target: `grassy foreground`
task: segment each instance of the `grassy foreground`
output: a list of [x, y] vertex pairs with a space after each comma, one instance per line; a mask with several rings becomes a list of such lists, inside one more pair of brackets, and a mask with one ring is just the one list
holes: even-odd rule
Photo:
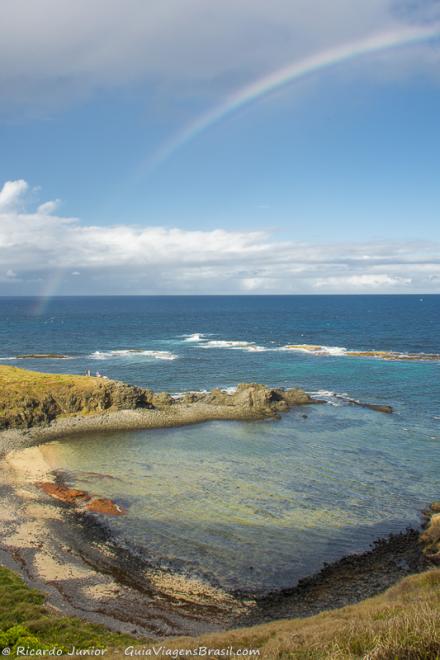
[[134, 640], [129, 636], [110, 632], [105, 627], [84, 622], [78, 618], [60, 616], [46, 606], [44, 595], [37, 591], [28, 587], [20, 577], [4, 567], [0, 567], [0, 654], [6, 647], [12, 651], [11, 655], [15, 655], [14, 651], [18, 644], [34, 649], [50, 648], [55, 647], [67, 650], [74, 646], [81, 649], [96, 647], [106, 648], [132, 644]]
[[[249, 656], [280, 660], [289, 658], [305, 660], [333, 659], [396, 660], [433, 660], [440, 657], [440, 568], [404, 579], [383, 594], [357, 604], [303, 619], [287, 620], [195, 638], [179, 638], [158, 642], [153, 645], [147, 641], [143, 643], [128, 636], [111, 633], [101, 626], [89, 624], [75, 618], [59, 616], [45, 606], [43, 595], [27, 586], [18, 576], [4, 568], [0, 568], [0, 648], [9, 647], [14, 657], [14, 648], [20, 645], [35, 649], [62, 648], [67, 652], [74, 646], [79, 649], [107, 648], [106, 658], [124, 657], [124, 648], [133, 646], [145, 656], [177, 657], [177, 650], [183, 658], [185, 649], [212, 648], [212, 653], [207, 652], [204, 657], [221, 657], [216, 651], [232, 649], [256, 649], [260, 655]], [[151, 648], [150, 655], [144, 652]]]
[[[215, 649], [231, 647], [238, 648], [258, 649], [260, 659], [279, 659], [318, 660], [322, 659], [343, 660], [434, 660], [440, 657], [440, 570], [436, 569], [406, 578], [382, 594], [355, 605], [327, 612], [308, 618], [279, 621], [250, 628], [215, 634], [195, 639], [181, 638], [167, 643], [166, 647], [172, 649], [195, 648], [199, 646]], [[110, 657], [120, 657], [116, 654]]]

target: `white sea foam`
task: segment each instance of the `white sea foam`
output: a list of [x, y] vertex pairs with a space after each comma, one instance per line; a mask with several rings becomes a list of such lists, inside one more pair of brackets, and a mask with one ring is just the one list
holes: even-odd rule
[[315, 391], [311, 391], [307, 393], [313, 397], [330, 398], [335, 397], [336, 393], [332, 391], [324, 390], [319, 390]]
[[337, 393], [332, 391], [321, 389], [322, 390], [310, 391], [306, 392], [312, 397], [321, 399], [326, 401], [327, 404], [335, 407], [339, 407], [345, 404], [350, 398], [348, 394], [344, 393]]
[[126, 349], [124, 350], [96, 351], [87, 357], [91, 359], [98, 360], [105, 360], [117, 358], [128, 358], [143, 357], [161, 360], [175, 360], [178, 356], [168, 351], [140, 350], [142, 349]]
[[206, 340], [207, 334], [203, 333], [193, 333], [195, 334], [187, 335], [183, 335], [184, 339], [184, 341], [189, 342], [201, 342]]
[[302, 344], [295, 344], [293, 345], [287, 345], [280, 348], [279, 350], [286, 351], [301, 352], [309, 354], [323, 356], [323, 355], [332, 356], [343, 356], [347, 353], [347, 349], [345, 347], [335, 346], [318, 345]]
[[203, 342], [201, 345], [201, 348], [218, 348], [236, 350], [241, 350], [249, 352], [264, 352], [270, 350], [265, 347], [257, 345], [255, 342], [251, 342], [234, 340], [212, 340]]
[[207, 394], [209, 390], [183, 390], [185, 391], [176, 392], [171, 394], [171, 397], [176, 400], [178, 400], [182, 399], [185, 395], [190, 394]]
[[229, 386], [231, 387], [223, 388], [222, 387], [221, 391], [226, 393], [228, 394], [232, 394], [236, 393], [237, 389], [237, 386]]
[[[171, 395], [173, 399], [178, 400], [182, 399], [186, 394], [208, 394], [211, 392], [205, 388], [201, 390], [187, 390], [180, 392], [176, 392]], [[228, 394], [234, 394], [237, 390], [237, 386], [229, 386], [231, 387], [221, 388], [221, 391]]]

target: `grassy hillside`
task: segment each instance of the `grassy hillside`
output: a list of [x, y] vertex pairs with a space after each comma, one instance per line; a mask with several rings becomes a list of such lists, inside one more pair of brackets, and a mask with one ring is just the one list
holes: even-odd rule
[[117, 647], [134, 643], [134, 639], [127, 635], [121, 635], [110, 632], [102, 626], [89, 624], [72, 617], [63, 617], [48, 609], [44, 603], [45, 599], [41, 593], [28, 587], [18, 576], [6, 568], [0, 567], [0, 653], [5, 648], [13, 649], [18, 644], [37, 649], [55, 646], [68, 650], [72, 645], [78, 648], [105, 647]]
[[[440, 657], [440, 569], [435, 569], [405, 579], [381, 595], [354, 605], [307, 618], [279, 621], [268, 624], [194, 638], [178, 638], [157, 642], [153, 646], [171, 650], [205, 647], [213, 649], [259, 649], [259, 658], [315, 660], [325, 659], [404, 660], [433, 660]], [[27, 587], [21, 579], [5, 568], [0, 568], [0, 645], [13, 647], [17, 642], [34, 648], [61, 647], [67, 650], [73, 645], [79, 648], [103, 647], [118, 650], [110, 651], [105, 657], [124, 658], [124, 648], [133, 645], [143, 649], [152, 648], [151, 642], [135, 640], [127, 635], [111, 633], [101, 626], [92, 625], [75, 618], [58, 616], [44, 605], [44, 597], [38, 592]], [[204, 657], [217, 657], [212, 653]]]
[[[245, 629], [193, 638], [175, 639], [163, 645], [170, 649], [193, 649], [200, 646], [213, 649], [232, 648], [259, 649], [259, 658], [280, 660], [289, 658], [305, 660], [336, 659], [353, 660], [434, 660], [440, 657], [440, 570], [432, 570], [403, 580], [383, 594], [355, 605], [323, 613], [309, 618], [280, 621]], [[113, 657], [119, 657], [116, 652]]]
[[21, 428], [49, 422], [59, 415], [98, 413], [108, 409], [134, 408], [148, 405], [147, 397], [149, 393], [139, 388], [101, 378], [73, 375], [39, 373], [9, 366], [0, 366], [0, 428]]

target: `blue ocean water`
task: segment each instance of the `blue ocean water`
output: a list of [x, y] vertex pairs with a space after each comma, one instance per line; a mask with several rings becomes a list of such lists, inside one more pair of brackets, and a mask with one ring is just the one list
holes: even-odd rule
[[[81, 373], [87, 370], [170, 393], [233, 386], [240, 382], [255, 381], [277, 386], [300, 386], [327, 399], [328, 405], [310, 408], [285, 414], [281, 421], [251, 424], [218, 422], [180, 429], [87, 436], [55, 443], [48, 448], [54, 468], [69, 469], [72, 481], [99, 494], [113, 496], [128, 506], [128, 516], [110, 521], [115, 534], [163, 567], [206, 578], [229, 589], [262, 590], [287, 586], [329, 561], [353, 551], [364, 550], [377, 537], [418, 523], [418, 511], [440, 495], [440, 361], [388, 361], [375, 357], [348, 357], [344, 350], [382, 350], [400, 354], [440, 354], [440, 296], [251, 296], [247, 297], [185, 297], [55, 298], [45, 304], [31, 299], [0, 299], [0, 362], [43, 371]], [[343, 394], [363, 401], [392, 404], [396, 412], [390, 416], [346, 404], [334, 394]], [[69, 359], [13, 359], [19, 353], [65, 353]], [[319, 352], [285, 349], [289, 345], [308, 344], [326, 347]], [[89, 471], [105, 474], [99, 481]]]

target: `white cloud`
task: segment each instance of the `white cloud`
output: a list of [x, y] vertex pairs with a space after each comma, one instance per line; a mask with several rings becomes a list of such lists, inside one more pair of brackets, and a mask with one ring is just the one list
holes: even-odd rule
[[0, 27], [0, 80], [3, 102], [44, 104], [76, 98], [93, 90], [140, 81], [155, 83], [163, 90], [191, 83], [210, 93], [225, 90], [308, 54], [382, 30], [411, 22], [439, 19], [432, 12], [432, 3], [408, 3], [404, 0], [371, 0], [367, 2], [348, 0], [234, 0], [211, 2], [204, 0], [163, 0], [156, 2], [135, 0], [3, 0]]
[[11, 207], [16, 207], [20, 199], [27, 190], [29, 185], [23, 180], [17, 180], [15, 181], [7, 181], [4, 185], [0, 192], [0, 211], [4, 211]]
[[306, 244], [290, 241], [275, 241], [269, 233], [223, 230], [202, 231], [121, 225], [111, 227], [84, 225], [77, 220], [45, 212], [48, 205], [41, 205], [34, 211], [26, 209], [27, 183], [21, 182], [7, 182], [0, 192], [0, 198], [8, 201], [0, 211], [0, 269], [5, 275], [0, 278], [0, 293], [25, 293], [36, 294], [51, 287], [61, 293], [226, 293], [387, 292], [440, 292], [440, 245], [433, 242], [393, 242]]
[[363, 273], [365, 274], [334, 277], [330, 277], [318, 278], [313, 284], [314, 288], [329, 290], [335, 289], [339, 291], [344, 290], [348, 291], [351, 290], [380, 290], [386, 288], [404, 287], [412, 282], [411, 278], [399, 276], [392, 276], [386, 273], [370, 273], [372, 274]]
[[59, 205], [59, 200], [54, 200], [43, 203], [37, 209], [37, 213], [40, 215], [49, 215], [55, 212], [55, 211]]

